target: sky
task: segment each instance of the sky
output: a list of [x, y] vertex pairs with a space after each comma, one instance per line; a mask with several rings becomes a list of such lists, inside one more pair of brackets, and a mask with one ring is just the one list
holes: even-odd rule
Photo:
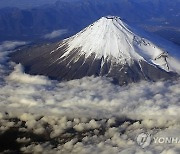
[[15, 7], [24, 8], [28, 8], [40, 6], [46, 4], [52, 4], [56, 2], [58, 0], [7, 0], [9, 1], [5, 0], [1, 0], [0, 3], [0, 8], [9, 7]]
[[[180, 152], [180, 143], [167, 144], [156, 141], [155, 139], [163, 137], [179, 137], [180, 123], [180, 107], [180, 84], [179, 80], [175, 81], [169, 81], [152, 83], [144, 81], [123, 87], [111, 84], [111, 79], [103, 78], [86, 77], [82, 79], [65, 82], [52, 81], [44, 76], [32, 76], [25, 73], [21, 64], [16, 64], [6, 61], [8, 53], [11, 53], [15, 47], [26, 44], [28, 42], [21, 42], [17, 41], [13, 42], [3, 42], [0, 46], [0, 96], [0, 122], [1, 124], [0, 131], [5, 132], [13, 127], [17, 128], [17, 133], [14, 140], [21, 145], [20, 152], [31, 152], [62, 153], [80, 153], [84, 154], [91, 153], [113, 153], [127, 153], [131, 154], [138, 153], [148, 153], [175, 154]], [[152, 135], [151, 143], [147, 142], [139, 145], [136, 138], [144, 133]], [[42, 138], [44, 142], [39, 142], [34, 136], [38, 137], [42, 135], [46, 137]], [[15, 121], [9, 120], [16, 117]], [[18, 134], [21, 134], [25, 132], [24, 136]], [[31, 136], [27, 134], [32, 133]]]

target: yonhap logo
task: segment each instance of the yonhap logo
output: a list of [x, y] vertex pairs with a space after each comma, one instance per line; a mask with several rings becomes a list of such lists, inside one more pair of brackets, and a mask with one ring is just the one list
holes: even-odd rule
[[152, 135], [148, 133], [142, 133], [137, 136], [137, 141], [138, 145], [142, 147], [143, 148], [144, 148], [148, 147], [151, 143], [152, 139]]
[[154, 136], [153, 138], [152, 134], [148, 133], [142, 133], [138, 135], [136, 139], [138, 145], [142, 147], [143, 149], [149, 146], [151, 143], [156, 144], [180, 144], [180, 138], [176, 137], [171, 137], [167, 136], [169, 137], [161, 136]]

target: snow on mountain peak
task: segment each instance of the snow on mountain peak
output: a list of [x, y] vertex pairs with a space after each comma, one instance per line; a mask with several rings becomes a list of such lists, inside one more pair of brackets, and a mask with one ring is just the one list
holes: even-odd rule
[[142, 60], [147, 62], [153, 65], [156, 65], [167, 71], [174, 71], [180, 73], [180, 71], [175, 65], [174, 67], [174, 62], [179, 65], [179, 62], [173, 59], [169, 56], [167, 52], [157, 46], [150, 41], [140, 36], [134, 32], [133, 27], [131, 27], [122, 21], [119, 17], [113, 16], [107, 16], [101, 18], [97, 21], [87, 27], [75, 35], [69, 38], [64, 40], [60, 45], [60, 47], [64, 45], [64, 43], [68, 44], [67, 50], [59, 59], [66, 56], [70, 53], [74, 51], [74, 49], [80, 50], [79, 55], [85, 55], [86, 58], [95, 53], [95, 58], [102, 59], [100, 58], [112, 60], [118, 63], [124, 64], [128, 63], [130, 66], [133, 61], [138, 61]]

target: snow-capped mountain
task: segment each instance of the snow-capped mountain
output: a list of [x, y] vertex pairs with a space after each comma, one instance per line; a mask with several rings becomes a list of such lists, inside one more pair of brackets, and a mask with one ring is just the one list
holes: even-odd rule
[[174, 52], [163, 49], [155, 43], [143, 37], [148, 34], [142, 35], [144, 32], [138, 30], [133, 27], [129, 26], [118, 17], [112, 16], [107, 16], [100, 19], [75, 35], [60, 42], [32, 48], [21, 50], [12, 55], [12, 60], [16, 62], [21, 63], [25, 66], [27, 72], [34, 74], [46, 75], [53, 79], [64, 80], [78, 79], [87, 76], [103, 76], [112, 77], [116, 83], [121, 85], [142, 80], [147, 80], [156, 81], [162, 79], [168, 79], [176, 77], [180, 72], [180, 63], [178, 57], [174, 57], [170, 54]]

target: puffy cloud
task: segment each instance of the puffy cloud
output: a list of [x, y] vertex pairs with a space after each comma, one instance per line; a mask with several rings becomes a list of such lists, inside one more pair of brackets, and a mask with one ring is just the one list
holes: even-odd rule
[[[180, 94], [178, 89], [180, 85], [179, 81], [169, 82], [170, 81], [153, 83], [143, 82], [135, 84], [130, 85], [126, 87], [120, 87], [113, 85], [106, 79], [89, 77], [78, 80], [60, 83], [56, 82], [50, 82], [47, 78], [39, 76], [32, 76], [25, 74], [22, 70], [20, 65], [17, 65], [14, 70], [7, 78], [5, 86], [2, 86], [0, 91], [1, 97], [1, 105], [12, 106], [17, 107], [17, 109], [22, 109], [22, 111], [27, 109], [36, 112], [39, 110], [46, 113], [63, 114], [71, 116], [81, 117], [81, 115], [88, 118], [89, 117], [99, 118], [104, 117], [122, 116], [135, 117], [139, 119], [144, 118], [155, 118], [159, 117], [159, 119], [164, 118], [164, 119], [176, 116], [177, 117], [180, 110], [178, 106], [180, 101], [179, 94]], [[165, 116], [161, 117], [162, 113]]]
[[48, 85], [50, 82], [46, 77], [42, 76], [32, 76], [24, 73], [23, 67], [19, 64], [14, 67], [15, 70], [9, 75], [7, 79], [12, 81], [22, 83], [29, 84], [33, 84], [38, 85], [36, 84], [44, 85]]
[[30, 138], [22, 137], [24, 138], [17, 138], [16, 141], [20, 143], [26, 143], [30, 142]]
[[[17, 143], [21, 145], [21, 152], [32, 153], [40, 152], [49, 153], [88, 153], [106, 153], [110, 153], [114, 154], [119, 153], [128, 153], [132, 154], [137, 153], [164, 153], [172, 151], [173, 152], [178, 152], [179, 144], [161, 144], [153, 142], [145, 149], [143, 149], [138, 145], [136, 140], [138, 135], [145, 131], [151, 133], [154, 137], [158, 138], [163, 137], [173, 136], [177, 137], [179, 133], [180, 127], [179, 122], [175, 121], [168, 121], [164, 124], [164, 128], [160, 127], [157, 125], [152, 128], [146, 127], [143, 122], [139, 121], [134, 121], [130, 119], [113, 118], [114, 126], [109, 126], [109, 118], [100, 119], [96, 119], [90, 118], [84, 124], [80, 119], [76, 118], [73, 119], [71, 118], [54, 115], [47, 115], [37, 116], [37, 114], [25, 113], [20, 113], [15, 117], [14, 115], [14, 122], [12, 122], [11, 113], [8, 114], [4, 115], [4, 118], [0, 120], [1, 128], [6, 128], [1, 130], [5, 132], [11, 128], [17, 129], [16, 131], [17, 135], [14, 139]], [[75, 126], [83, 124], [83, 131], [75, 128]]]
[[11, 50], [19, 46], [23, 46], [23, 45], [27, 44], [27, 42], [21, 41], [5, 41], [1, 43], [0, 46], [0, 51], [4, 51]]
[[56, 30], [50, 33], [45, 35], [44, 38], [49, 39], [51, 39], [59, 37], [67, 33], [67, 29], [59, 29], [61, 30]]
[[3, 67], [2, 64], [3, 63], [8, 59], [7, 56], [7, 55], [13, 51], [10, 50], [12, 50], [19, 46], [23, 46], [23, 45], [27, 44], [27, 42], [19, 41], [5, 41], [1, 43], [0, 44], [0, 65], [1, 63], [0, 68], [3, 68], [1, 69], [0, 70], [1, 75], [0, 73], [1, 76], [3, 69], [6, 69], [1, 67]]

